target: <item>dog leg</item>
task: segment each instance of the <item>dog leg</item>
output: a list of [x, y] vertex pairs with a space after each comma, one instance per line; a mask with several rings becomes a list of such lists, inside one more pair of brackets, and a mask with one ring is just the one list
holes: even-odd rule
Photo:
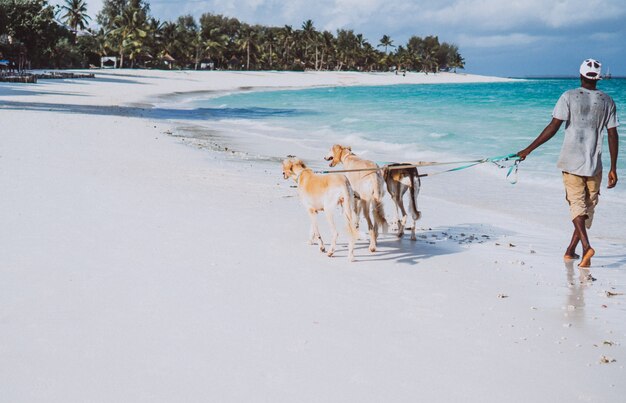
[[331, 208], [326, 208], [325, 206], [326, 217], [331, 230], [332, 235], [332, 239], [330, 249], [327, 254], [330, 257], [332, 257], [336, 249], [336, 242], [338, 238], [338, 232], [335, 225], [333, 213], [333, 209]]
[[[394, 183], [393, 185], [392, 180], [389, 176], [389, 171], [387, 167], [386, 166], [383, 170], [383, 176], [385, 183], [387, 191], [395, 207], [395, 215], [393, 221], [392, 219], [392, 224], [397, 225], [398, 221], [398, 213], [399, 215], [397, 204], [395, 203], [394, 188]], [[393, 226], [392, 226], [391, 230], [394, 230]]]
[[323, 241], [321, 237], [317, 223], [317, 214], [315, 210], [310, 209], [309, 211], [309, 215], [311, 219], [313, 235], [314, 239], [316, 239], [319, 247], [320, 252], [324, 253], [325, 249]]
[[315, 228], [313, 223], [312, 221], [310, 231], [310, 235], [309, 242], [308, 240], [309, 245], [314, 245], [316, 240], [317, 235], [315, 231]]
[[358, 199], [355, 198], [354, 206], [355, 220], [355, 228], [359, 230], [359, 225], [361, 212], [362, 208], [362, 203], [363, 203], [360, 198]]
[[[415, 234], [416, 230], [416, 221], [421, 218], [421, 212], [417, 208], [417, 198], [420, 189], [420, 185], [419, 178], [416, 178], [416, 176], [412, 176], [412, 185], [409, 190], [410, 210], [411, 208], [412, 218], [413, 218], [411, 230], [411, 240], [416, 241], [417, 239]], [[417, 181], [414, 180], [417, 179]]]
[[355, 260], [354, 252], [355, 244], [355, 237], [351, 235], [349, 235], [348, 252], [348, 259], [350, 262], [354, 262]]
[[411, 229], [411, 238], [409, 238], [413, 241], [415, 241], [417, 240], [416, 235], [416, 220], [417, 219], [413, 218]]
[[416, 222], [420, 219], [421, 215], [422, 214], [418, 211], [417, 210], [417, 214], [412, 214], [412, 218], [411, 235], [411, 239], [412, 241], [416, 241], [417, 240], [416, 235]]
[[368, 230], [370, 239], [369, 251], [373, 253], [376, 251], [377, 229], [373, 223], [370, 217], [370, 202], [364, 201], [362, 205], [363, 214], [366, 220], [368, 226]]
[[[399, 228], [398, 237], [401, 238], [403, 237], [407, 220], [407, 214], [403, 201], [403, 191], [401, 191], [405, 189], [400, 189], [400, 191], [398, 192], [396, 201], [398, 205], [401, 212], [401, 218], [399, 221]], [[399, 185], [402, 186], [404, 185]]]
[[[397, 199], [398, 190], [397, 187], [395, 180], [392, 185], [388, 184], [388, 191], [391, 198], [394, 204], [395, 209], [395, 213], [394, 222], [396, 226], [396, 230], [398, 233], [401, 231], [400, 212], [400, 211]], [[399, 237], [402, 235], [398, 235]]]
[[[394, 219], [393, 222], [394, 223], [396, 227], [395, 229], [398, 234], [401, 230], [401, 222], [399, 216], [400, 218], [400, 212], [397, 204], [395, 199], [392, 199], [394, 203], [395, 207], [396, 214]], [[398, 235], [398, 237], [401, 237], [401, 235]]]
[[354, 251], [355, 241], [358, 237], [358, 231], [355, 227], [354, 224], [357, 219], [354, 213], [354, 205], [353, 196], [350, 195], [350, 188], [348, 184], [346, 191], [347, 194], [346, 199], [352, 201], [349, 203], [344, 203], [342, 207], [343, 207], [343, 214], [346, 221], [347, 227], [347, 232], [349, 240], [348, 249], [348, 259], [351, 263], [355, 260], [354, 255]]

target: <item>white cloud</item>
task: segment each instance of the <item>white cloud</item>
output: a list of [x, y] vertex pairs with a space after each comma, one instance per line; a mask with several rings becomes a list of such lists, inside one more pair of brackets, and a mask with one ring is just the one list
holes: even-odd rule
[[496, 48], [505, 46], [508, 47], [517, 47], [530, 45], [540, 41], [544, 38], [540, 36], [529, 35], [522, 33], [510, 33], [512, 34], [498, 35], [491, 35], [479, 36], [463, 34], [458, 37], [458, 43], [461, 47], [474, 48]]
[[589, 38], [595, 41], [609, 41], [618, 40], [619, 36], [617, 33], [613, 32], [597, 32], [590, 35]]
[[554, 2], [548, 14], [544, 15], [544, 20], [549, 26], [556, 27], [562, 27], [573, 26], [609, 19], [616, 19], [622, 16], [626, 15], [626, 8], [622, 0], [567, 0]]
[[427, 19], [431, 18], [443, 24], [460, 24], [464, 26], [471, 26], [477, 29], [504, 30], [518, 28], [530, 24], [552, 28], [561, 28], [577, 26], [586, 23], [590, 23], [608, 19], [617, 19], [626, 14], [626, 9], [623, 5], [623, 0], [514, 0], [510, 1], [494, 0], [459, 0], [443, 7], [434, 7], [424, 12]]

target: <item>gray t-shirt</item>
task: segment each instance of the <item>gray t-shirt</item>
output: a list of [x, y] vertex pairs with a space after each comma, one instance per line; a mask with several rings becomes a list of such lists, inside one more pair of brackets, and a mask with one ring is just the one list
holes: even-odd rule
[[557, 166], [563, 171], [580, 176], [593, 176], [603, 169], [601, 158], [604, 128], [610, 129], [618, 126], [615, 104], [611, 97], [599, 90], [589, 90], [581, 87], [563, 93], [559, 99], [553, 111], [553, 117], [566, 122], [564, 140]]

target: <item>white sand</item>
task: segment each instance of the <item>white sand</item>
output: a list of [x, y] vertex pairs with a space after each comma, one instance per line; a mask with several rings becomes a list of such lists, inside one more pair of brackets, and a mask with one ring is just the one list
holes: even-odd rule
[[[417, 243], [384, 236], [379, 251], [369, 255], [365, 239], [357, 242], [357, 263], [347, 263], [345, 235], [341, 237], [337, 257], [330, 259], [307, 244], [308, 218], [276, 163], [240, 159], [229, 154], [190, 147], [165, 132], [176, 131], [176, 122], [138, 117], [138, 108], [157, 96], [175, 92], [235, 90], [242, 87], [266, 88], [496, 80], [477, 76], [442, 74], [436, 76], [341, 73], [269, 73], [96, 71], [96, 80], [40, 81], [37, 85], [0, 84], [0, 402], [142, 402], [146, 401], [293, 402], [435, 402], [618, 402], [626, 395], [626, 329], [624, 295], [607, 297], [605, 291], [626, 293], [624, 247], [607, 241], [593, 241], [598, 252], [590, 281], [575, 267], [565, 267], [561, 259], [570, 226], [539, 225], [493, 208], [469, 207], [457, 193], [446, 194], [443, 180], [432, 180], [419, 197], [423, 214]], [[455, 183], [471, 183], [472, 177], [459, 172]], [[602, 355], [617, 361], [602, 365]]]

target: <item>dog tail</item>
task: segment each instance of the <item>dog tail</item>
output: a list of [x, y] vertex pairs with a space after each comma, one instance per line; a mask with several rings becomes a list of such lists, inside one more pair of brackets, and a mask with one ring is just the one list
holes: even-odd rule
[[358, 217], [355, 212], [356, 200], [357, 194], [352, 189], [349, 183], [346, 180], [346, 186], [344, 191], [344, 195], [345, 201], [343, 204], [343, 211], [348, 227], [348, 232], [353, 241], [359, 237], [359, 233], [357, 227], [357, 221]]
[[386, 221], [383, 204], [382, 200], [373, 200], [373, 208], [374, 220], [377, 226], [382, 226], [383, 233], [388, 233], [388, 228], [389, 226], [387, 221]]
[[379, 175], [378, 185], [375, 190], [374, 199], [372, 200], [373, 208], [374, 221], [376, 226], [381, 226], [383, 233], [388, 233], [389, 226], [387, 221], [386, 221], [384, 209], [382, 200], [384, 195], [384, 186], [383, 179], [381, 175]]
[[411, 173], [409, 174], [411, 185], [409, 188], [410, 200], [410, 207], [414, 220], [419, 220], [421, 217], [421, 212], [417, 208], [417, 197], [420, 191], [421, 183], [418, 173], [417, 169], [408, 171]]

